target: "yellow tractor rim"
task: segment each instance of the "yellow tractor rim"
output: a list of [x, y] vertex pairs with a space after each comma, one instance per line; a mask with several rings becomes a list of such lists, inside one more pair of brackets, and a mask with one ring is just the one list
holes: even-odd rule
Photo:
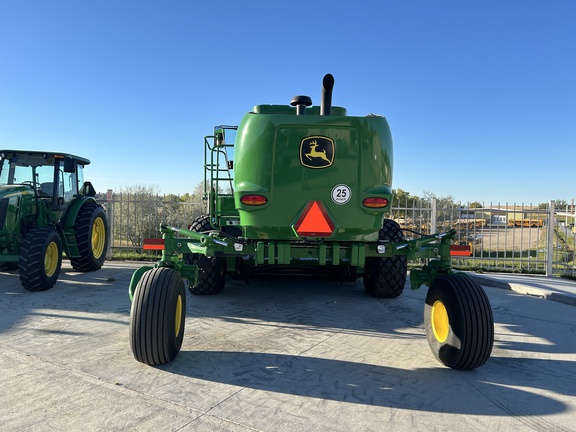
[[431, 324], [434, 335], [437, 341], [441, 343], [445, 342], [448, 336], [449, 332], [449, 319], [447, 311], [445, 305], [441, 301], [437, 300], [433, 305], [431, 311]]
[[178, 337], [180, 332], [182, 313], [183, 304], [181, 295], [179, 295], [177, 300], [175, 314], [175, 336]]
[[47, 247], [45, 254], [44, 261], [44, 267], [46, 276], [51, 277], [55, 274], [58, 264], [58, 245], [54, 242], [50, 242]]
[[92, 248], [93, 256], [97, 259], [101, 257], [104, 252], [106, 231], [104, 221], [99, 217], [94, 220], [92, 231], [92, 236], [91, 240], [92, 242]]

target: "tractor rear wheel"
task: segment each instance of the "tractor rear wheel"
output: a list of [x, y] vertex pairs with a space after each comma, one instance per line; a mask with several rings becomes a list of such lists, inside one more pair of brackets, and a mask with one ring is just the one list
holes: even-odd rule
[[[407, 268], [407, 257], [404, 255], [396, 255], [391, 257], [368, 257], [366, 260], [363, 280], [365, 291], [372, 296], [380, 298], [394, 298], [400, 296], [406, 284]], [[382, 228], [379, 232], [379, 239], [394, 242], [400, 242], [404, 240], [404, 235], [399, 225], [394, 220], [385, 219]]]
[[462, 273], [438, 276], [431, 284], [427, 292], [424, 316], [424, 321], [428, 342], [435, 357], [446, 366], [455, 369], [464, 370], [473, 369], [482, 365], [488, 360], [492, 350], [494, 338], [494, 325], [491, 307], [487, 296], [481, 286], [473, 279]]
[[[211, 295], [219, 293], [224, 288], [226, 268], [225, 262], [222, 258], [212, 257], [207, 257], [201, 254], [187, 254], [185, 257], [186, 264], [198, 265], [198, 275], [196, 285], [189, 284], [188, 288], [191, 293], [195, 295]], [[191, 231], [198, 232], [202, 232], [214, 230], [210, 223], [209, 216], [203, 215], [195, 219], [190, 228]]]
[[55, 228], [47, 227], [36, 227], [29, 230], [25, 235], [21, 245], [19, 261], [18, 265], [21, 284], [26, 289], [30, 291], [41, 291], [50, 289], [56, 282], [58, 278], [61, 266], [62, 258], [62, 244], [60, 236]]
[[83, 205], [78, 214], [73, 228], [78, 246], [80, 256], [69, 258], [74, 269], [84, 272], [93, 271], [100, 269], [104, 263], [108, 242], [108, 228], [106, 216], [104, 209], [99, 205], [93, 202], [88, 202]]
[[131, 349], [136, 360], [149, 365], [158, 365], [167, 363], [173, 360], [181, 349], [185, 325], [186, 303], [186, 294], [183, 280], [178, 272], [166, 267], [147, 270], [142, 276], [136, 287], [131, 308], [129, 329]]

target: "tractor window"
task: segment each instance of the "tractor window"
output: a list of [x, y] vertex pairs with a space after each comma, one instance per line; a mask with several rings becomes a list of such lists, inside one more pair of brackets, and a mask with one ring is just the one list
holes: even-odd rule
[[77, 187], [82, 187], [83, 183], [84, 185], [84, 180], [83, 165], [78, 165], [77, 172]]
[[[49, 182], [53, 184], [54, 178], [54, 170], [53, 166], [38, 166], [35, 171], [36, 171], [36, 181], [38, 185]], [[19, 179], [18, 182], [20, 183]], [[30, 168], [27, 169], [30, 170]], [[15, 181], [16, 183], [16, 178]]]
[[38, 166], [35, 170], [35, 178], [36, 182], [35, 186], [37, 190], [40, 197], [45, 198], [52, 198], [54, 189], [54, 168], [51, 166]]
[[50, 163], [50, 161], [41, 160], [37, 158], [15, 158], [11, 160], [0, 157], [0, 184], [22, 184], [32, 186], [37, 192], [39, 197], [48, 200], [53, 198], [54, 194], [54, 183], [55, 179], [54, 175], [55, 165], [58, 172], [58, 177], [59, 189], [57, 193], [58, 200], [57, 204], [60, 205], [71, 202], [79, 193], [79, 184], [83, 184], [84, 180], [82, 171], [83, 165], [77, 165], [77, 172], [64, 172], [63, 162], [56, 160], [55, 164], [41, 165], [44, 163]]
[[12, 184], [21, 184], [26, 183], [33, 184], [33, 172], [31, 167], [27, 166], [14, 166], [14, 174]]
[[1, 158], [2, 162], [0, 166], [0, 184], [8, 184], [9, 165], [9, 161], [6, 159], [2, 159]]
[[78, 183], [76, 173], [61, 172], [62, 181], [63, 189], [63, 194], [64, 202], [67, 203], [71, 201], [78, 193]]

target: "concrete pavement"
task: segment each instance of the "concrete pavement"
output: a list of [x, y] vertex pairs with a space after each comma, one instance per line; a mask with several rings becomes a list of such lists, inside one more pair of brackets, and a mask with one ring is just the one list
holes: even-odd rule
[[[539, 430], [572, 431], [576, 409], [576, 374], [576, 317], [571, 306], [533, 296], [554, 299], [576, 293], [576, 283], [568, 280], [518, 275], [478, 275], [492, 303], [495, 321], [495, 345], [490, 360], [475, 371], [451, 371], [437, 362], [428, 348], [423, 321], [425, 286], [415, 291], [407, 289], [398, 299], [374, 299], [365, 294], [361, 281], [348, 283], [316, 278], [262, 278], [249, 281], [230, 281], [218, 296], [187, 296], [186, 328], [182, 351], [172, 363], [154, 368], [136, 362], [131, 354], [128, 333], [130, 305], [127, 288], [132, 273], [141, 263], [111, 262], [95, 273], [77, 273], [66, 263], [59, 281], [50, 291], [31, 293], [21, 288], [16, 272], [0, 272], [0, 431], [197, 431], [266, 432], [431, 431]], [[536, 290], [532, 295], [517, 295], [511, 289]]]
[[576, 281], [570, 279], [544, 276], [509, 273], [470, 273], [481, 285], [491, 287], [507, 289], [522, 294], [539, 297], [558, 302], [571, 305], [576, 306]]

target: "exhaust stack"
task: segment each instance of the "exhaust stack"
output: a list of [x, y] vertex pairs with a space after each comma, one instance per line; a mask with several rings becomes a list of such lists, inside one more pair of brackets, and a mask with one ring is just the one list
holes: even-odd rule
[[326, 74], [323, 79], [323, 86], [322, 91], [320, 111], [320, 115], [327, 115], [327, 116], [331, 115], [332, 95], [332, 91], [334, 84], [334, 77], [330, 74]]

